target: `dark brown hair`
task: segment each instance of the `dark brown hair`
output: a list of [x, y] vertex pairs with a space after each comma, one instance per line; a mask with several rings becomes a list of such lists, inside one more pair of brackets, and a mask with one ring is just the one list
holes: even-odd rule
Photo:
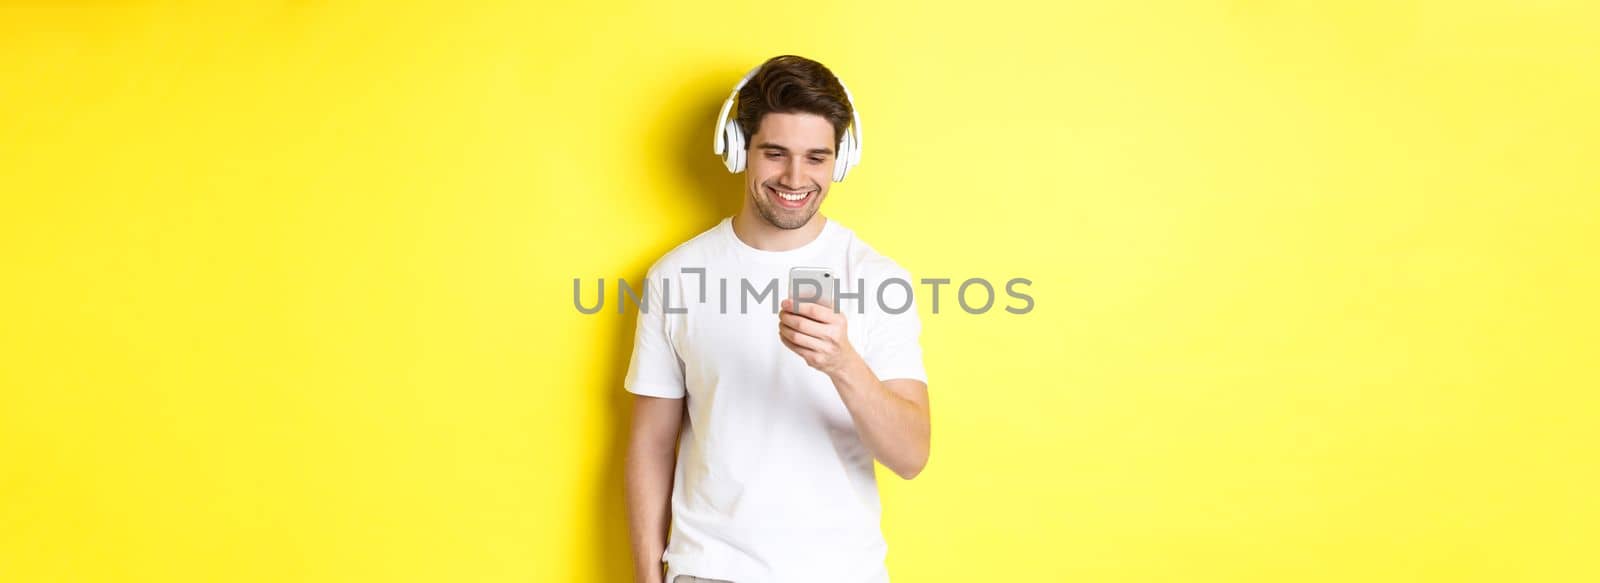
[[764, 116], [768, 113], [808, 113], [818, 115], [830, 122], [834, 130], [834, 142], [829, 145], [835, 148], [852, 118], [852, 108], [842, 86], [835, 75], [821, 63], [795, 55], [783, 55], [768, 59], [738, 93], [736, 118], [749, 146]]

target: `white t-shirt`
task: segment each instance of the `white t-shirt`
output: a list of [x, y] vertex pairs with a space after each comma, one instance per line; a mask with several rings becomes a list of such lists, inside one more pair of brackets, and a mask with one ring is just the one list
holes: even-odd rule
[[[686, 399], [687, 416], [681, 430], [671, 501], [672, 525], [663, 558], [669, 583], [680, 574], [750, 583], [883, 583], [888, 581], [873, 456], [856, 432], [852, 418], [831, 380], [781, 343], [776, 308], [789, 294], [788, 269], [797, 266], [830, 268], [843, 293], [861, 293], [861, 297], [841, 299], [849, 341], [879, 379], [926, 379], [918, 337], [920, 330], [910, 274], [857, 238], [853, 231], [828, 218], [818, 238], [797, 249], [775, 252], [752, 248], [734, 235], [730, 217], [715, 226], [671, 250], [650, 268], [640, 299], [649, 303], [639, 312], [634, 349], [625, 382], [626, 391], [642, 395]], [[879, 286], [890, 277], [904, 281], [883, 286], [880, 304]]]

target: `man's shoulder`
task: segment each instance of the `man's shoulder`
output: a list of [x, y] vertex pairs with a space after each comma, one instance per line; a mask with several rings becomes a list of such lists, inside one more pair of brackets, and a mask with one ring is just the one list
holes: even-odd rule
[[910, 280], [909, 271], [896, 261], [888, 256], [882, 253], [862, 239], [852, 231], [847, 231], [850, 238], [847, 260], [860, 278], [870, 281], [879, 281], [896, 278]]
[[719, 230], [723, 227], [720, 221], [709, 228], [681, 243], [665, 253], [652, 263], [648, 271], [648, 277], [655, 277], [674, 272], [686, 267], [704, 267], [718, 252], [720, 240]]

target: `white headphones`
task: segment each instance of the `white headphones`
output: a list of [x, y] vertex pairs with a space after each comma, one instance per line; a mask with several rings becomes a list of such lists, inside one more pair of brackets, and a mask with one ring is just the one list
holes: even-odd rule
[[[762, 67], [758, 66], [751, 70], [739, 81], [723, 104], [718, 117], [714, 141], [714, 153], [721, 156], [726, 167], [733, 173], [742, 172], [746, 167], [746, 139], [736, 119], [728, 117], [739, 92]], [[836, 149], [836, 162], [833, 174], [833, 182], [840, 182], [852, 168], [859, 164], [862, 139], [860, 118], [849, 90], [840, 79], [840, 84], [850, 104], [853, 118], [849, 131], [844, 132]]]

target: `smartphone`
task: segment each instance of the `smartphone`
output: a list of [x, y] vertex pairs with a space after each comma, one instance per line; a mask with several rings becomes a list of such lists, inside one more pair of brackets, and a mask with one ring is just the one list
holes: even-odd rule
[[788, 296], [792, 300], [791, 311], [797, 311], [801, 302], [817, 303], [833, 309], [835, 303], [838, 286], [838, 278], [834, 276], [831, 269], [818, 267], [791, 267], [789, 275]]

